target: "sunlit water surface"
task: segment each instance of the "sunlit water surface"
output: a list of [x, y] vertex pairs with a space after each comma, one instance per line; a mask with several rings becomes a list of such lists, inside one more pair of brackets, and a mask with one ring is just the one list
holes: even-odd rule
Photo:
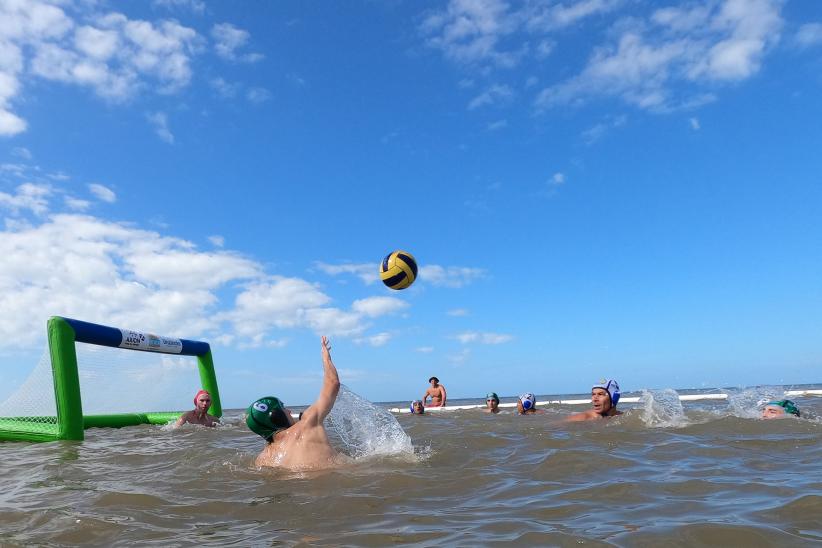
[[413, 545], [486, 546], [514, 542], [537, 546], [806, 546], [822, 543], [822, 397], [795, 398], [808, 419], [757, 420], [756, 404], [769, 395], [760, 389], [735, 392], [729, 401], [680, 403], [673, 391], [646, 392], [641, 403], [624, 406], [626, 414], [603, 422], [560, 424], [558, 420], [581, 407], [551, 406], [545, 415], [521, 417], [508, 412], [493, 416], [474, 410], [392, 418], [386, 411], [344, 390], [329, 426], [334, 444], [355, 458], [353, 464], [331, 471], [298, 473], [254, 467], [254, 459], [264, 443], [245, 428], [240, 410], [226, 412], [225, 425], [215, 429], [188, 426], [178, 429], [153, 426], [89, 430], [83, 443], [0, 444], [0, 545], [141, 545], [172, 546]]

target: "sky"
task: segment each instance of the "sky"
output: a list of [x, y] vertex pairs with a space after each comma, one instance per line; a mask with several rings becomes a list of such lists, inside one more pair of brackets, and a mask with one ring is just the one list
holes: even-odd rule
[[[224, 407], [243, 407], [262, 395], [275, 395], [292, 405], [313, 402], [321, 384], [320, 335], [329, 335], [342, 382], [373, 402], [420, 398], [431, 375], [438, 376], [452, 398], [500, 395], [584, 393], [600, 378], [616, 378], [625, 390], [808, 383], [822, 380], [822, 10], [820, 2], [768, 0], [698, 0], [682, 2], [615, 0], [273, 2], [0, 0], [0, 399], [17, 390], [44, 351], [47, 319], [54, 315], [211, 343]], [[379, 282], [378, 263], [397, 248], [416, 256], [420, 276], [408, 290], [392, 291]], [[198, 387], [195, 373], [192, 387], [180, 387], [185, 406]]]

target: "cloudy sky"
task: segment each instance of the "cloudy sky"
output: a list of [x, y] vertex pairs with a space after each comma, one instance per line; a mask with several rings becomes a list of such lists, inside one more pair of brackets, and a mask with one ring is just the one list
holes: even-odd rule
[[[375, 402], [419, 398], [430, 374], [439, 376], [453, 397], [476, 397], [492, 389], [501, 394], [583, 392], [599, 377], [616, 377], [626, 389], [818, 382], [822, 359], [822, 3], [773, 0], [580, 0], [294, 3], [273, 2], [0, 0], [0, 398], [23, 383], [45, 347], [45, 321], [53, 315], [211, 342], [226, 405], [237, 408], [268, 392], [294, 404], [311, 402], [320, 383], [319, 334], [329, 334], [344, 383]], [[377, 264], [392, 249], [405, 249], [419, 258], [420, 278], [409, 290], [392, 292], [378, 281]]]

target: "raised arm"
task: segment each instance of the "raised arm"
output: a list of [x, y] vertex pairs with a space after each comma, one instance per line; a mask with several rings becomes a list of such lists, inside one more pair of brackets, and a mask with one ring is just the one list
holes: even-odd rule
[[329, 413], [333, 406], [339, 391], [340, 383], [337, 371], [330, 354], [330, 343], [326, 337], [322, 335], [321, 342], [321, 350], [324, 373], [323, 385], [317, 400], [305, 412], [301, 421], [312, 420], [316, 420], [319, 425]]

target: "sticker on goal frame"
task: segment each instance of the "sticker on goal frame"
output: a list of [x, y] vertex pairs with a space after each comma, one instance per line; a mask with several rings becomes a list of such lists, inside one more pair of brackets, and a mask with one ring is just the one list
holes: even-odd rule
[[182, 351], [182, 343], [180, 339], [171, 338], [158, 336], [150, 333], [145, 333], [124, 329], [120, 329], [122, 336], [122, 340], [119, 347], [137, 350], [180, 354]]

